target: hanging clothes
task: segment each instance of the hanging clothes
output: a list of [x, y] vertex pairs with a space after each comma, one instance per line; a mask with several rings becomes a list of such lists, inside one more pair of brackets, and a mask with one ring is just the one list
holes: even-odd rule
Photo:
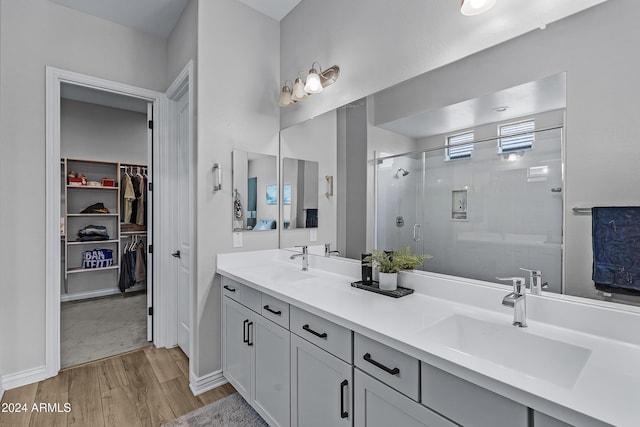
[[121, 182], [122, 196], [122, 207], [123, 205], [121, 220], [122, 222], [127, 223], [131, 222], [132, 210], [133, 201], [135, 200], [135, 194], [131, 179], [131, 178], [126, 172], [122, 178]]
[[137, 195], [139, 194], [139, 197], [136, 198], [137, 212], [136, 220], [136, 224], [141, 225], [145, 224], [146, 209], [145, 208], [146, 202], [145, 191], [146, 189], [144, 177], [138, 173], [137, 177], [139, 178]]
[[139, 283], [146, 281], [146, 254], [143, 241], [137, 235], [133, 235], [128, 243], [124, 245], [120, 266], [120, 274], [118, 286], [120, 291], [123, 293], [128, 289]]
[[138, 205], [137, 201], [140, 196], [140, 185], [141, 177], [138, 175], [132, 175], [131, 178], [132, 188], [134, 192], [134, 196], [133, 196], [131, 213], [129, 223], [136, 223], [137, 219], [138, 211]]
[[144, 245], [139, 244], [136, 249], [136, 256], [135, 279], [137, 283], [142, 282], [146, 280], [146, 255]]

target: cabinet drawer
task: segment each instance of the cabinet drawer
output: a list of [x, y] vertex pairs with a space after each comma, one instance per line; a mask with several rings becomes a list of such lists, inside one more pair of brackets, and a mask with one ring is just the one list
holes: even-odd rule
[[261, 314], [261, 292], [228, 278], [223, 276], [222, 279], [222, 288], [223, 294], [238, 302], [256, 312]]
[[289, 304], [271, 296], [263, 293], [262, 296], [261, 312], [262, 316], [272, 321], [288, 330], [289, 328]]
[[414, 400], [418, 401], [419, 397], [420, 363], [418, 360], [399, 351], [361, 335], [356, 333], [354, 340], [354, 364], [364, 371]]
[[292, 332], [332, 354], [345, 361], [350, 364], [352, 360], [352, 335], [350, 330], [325, 319], [295, 307], [291, 307], [291, 319], [290, 323]]
[[528, 408], [520, 404], [439, 369], [422, 362], [422, 403], [426, 406], [439, 413], [462, 425], [471, 425], [481, 427], [526, 427], [528, 423]]

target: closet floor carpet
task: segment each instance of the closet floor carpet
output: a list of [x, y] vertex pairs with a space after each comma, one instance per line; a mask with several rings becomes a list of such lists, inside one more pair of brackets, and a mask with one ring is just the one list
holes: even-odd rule
[[146, 314], [147, 296], [145, 292], [128, 294], [83, 301], [66, 302], [61, 304], [61, 367], [68, 367], [140, 348], [150, 344], [147, 340], [147, 318]]

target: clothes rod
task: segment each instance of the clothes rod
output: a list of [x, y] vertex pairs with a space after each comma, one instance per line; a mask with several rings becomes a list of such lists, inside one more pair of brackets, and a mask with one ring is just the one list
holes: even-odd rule
[[524, 132], [492, 137], [466, 142], [436, 147], [415, 151], [375, 158], [375, 161], [379, 163], [387, 159], [419, 154], [436, 151], [439, 151], [458, 146], [465, 145], [476, 144], [485, 142], [498, 140], [504, 138], [524, 135], [534, 133], [542, 132], [559, 129], [563, 129], [565, 125], [557, 125], [548, 127]]
[[589, 215], [592, 213], [592, 209], [591, 208], [577, 207], [573, 207], [572, 210], [574, 214], [581, 215]]

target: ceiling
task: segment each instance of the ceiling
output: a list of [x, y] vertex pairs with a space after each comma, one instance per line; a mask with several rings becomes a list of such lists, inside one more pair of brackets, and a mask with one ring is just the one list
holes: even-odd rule
[[[173, 29], [183, 11], [190, 0], [51, 0], [52, 2], [110, 21], [123, 25], [160, 38], [167, 38]], [[302, 0], [237, 0], [279, 21], [291, 11]]]
[[[420, 138], [447, 133], [456, 130], [466, 129], [484, 124], [513, 119], [538, 113], [560, 109], [566, 107], [566, 73], [559, 73], [546, 78], [523, 84], [486, 95], [433, 110], [426, 111], [407, 117], [380, 124], [377, 126], [413, 138]], [[507, 107], [506, 111], [495, 111], [500, 107]]]

